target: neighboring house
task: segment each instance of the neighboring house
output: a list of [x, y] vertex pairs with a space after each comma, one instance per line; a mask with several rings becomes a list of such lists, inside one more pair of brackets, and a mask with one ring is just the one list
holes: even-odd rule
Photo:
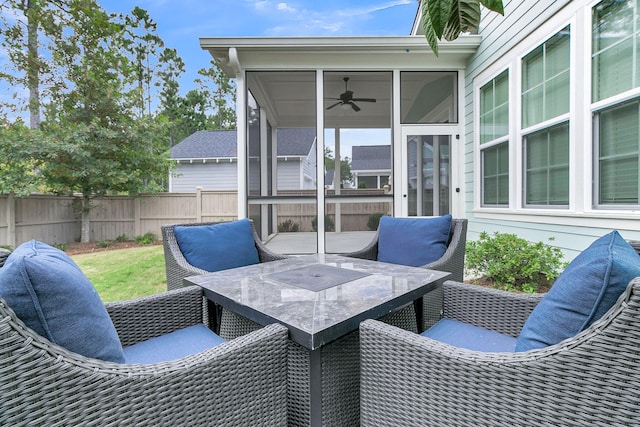
[[[172, 161], [178, 163], [169, 178], [169, 192], [194, 192], [199, 187], [205, 190], [238, 190], [237, 151], [237, 130], [213, 130], [211, 131], [197, 131], [170, 149]], [[278, 129], [277, 134], [278, 145], [277, 150], [277, 189], [282, 190], [291, 190], [315, 188], [315, 165], [316, 161], [315, 134], [314, 129]], [[259, 183], [259, 177], [251, 176], [250, 181]], [[254, 168], [254, 176], [260, 169]], [[258, 157], [252, 153], [252, 158]]]
[[353, 176], [355, 188], [381, 189], [384, 185], [388, 184], [391, 173], [391, 145], [373, 145], [369, 146], [352, 146], [351, 172]]
[[[238, 78], [238, 126], [249, 122], [248, 111], [260, 117], [263, 134], [238, 133], [237, 147], [245, 153], [248, 145], [268, 146], [268, 129], [282, 127], [317, 127], [319, 157], [328, 134], [339, 148], [345, 130], [388, 129], [391, 149], [391, 194], [367, 196], [367, 203], [389, 203], [394, 216], [450, 214], [469, 219], [468, 238], [474, 241], [482, 231], [514, 233], [533, 242], [550, 239], [571, 259], [597, 237], [617, 228], [625, 239], [640, 240], [640, 58], [640, 0], [539, 0], [505, 0], [505, 16], [484, 10], [479, 34], [463, 35], [451, 42], [442, 42], [437, 58], [427, 47], [418, 12], [409, 36], [333, 37], [201, 37], [201, 48], [208, 50], [228, 76]], [[364, 203], [353, 194], [335, 195], [327, 199], [318, 191], [314, 208], [323, 217], [327, 202], [358, 207]], [[265, 218], [274, 217], [279, 203], [291, 205], [295, 200], [251, 199], [252, 205], [262, 204]], [[248, 216], [249, 186], [239, 185], [239, 216]], [[241, 169], [251, 169], [250, 156], [241, 153]], [[318, 252], [325, 251], [325, 240], [318, 236]], [[361, 172], [353, 153], [352, 170]], [[311, 203], [308, 197], [300, 197], [300, 206]]]

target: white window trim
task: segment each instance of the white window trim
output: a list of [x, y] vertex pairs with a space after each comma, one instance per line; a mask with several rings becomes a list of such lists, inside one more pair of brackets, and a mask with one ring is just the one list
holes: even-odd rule
[[[576, 89], [577, 47], [579, 29], [574, 14], [568, 18], [564, 13], [551, 19], [525, 39], [500, 61], [494, 64], [474, 79], [473, 89], [474, 103], [474, 187], [474, 211], [479, 212], [504, 212], [506, 208], [511, 213], [533, 215], [544, 213], [556, 214], [560, 211], [572, 213], [576, 211], [575, 171], [577, 167], [575, 125], [576, 121], [576, 107], [575, 96], [570, 96], [569, 112], [541, 123], [523, 129], [521, 120], [522, 108], [522, 59], [567, 26], [570, 26], [570, 93], [574, 94]], [[524, 206], [524, 170], [523, 137], [531, 133], [567, 121], [569, 122], [569, 207]], [[480, 145], [480, 89], [506, 70], [509, 74], [509, 173], [510, 181], [508, 206], [482, 206], [482, 175], [481, 150], [504, 141], [504, 137]], [[587, 10], [590, 18], [591, 5]]]

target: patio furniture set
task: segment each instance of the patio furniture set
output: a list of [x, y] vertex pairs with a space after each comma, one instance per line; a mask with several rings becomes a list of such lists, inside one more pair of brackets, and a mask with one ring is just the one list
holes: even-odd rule
[[[461, 283], [467, 221], [449, 218], [429, 218], [428, 239], [397, 238], [402, 232], [414, 236], [426, 228], [418, 219], [383, 219], [373, 243], [358, 253], [288, 257], [271, 253], [257, 237], [251, 221], [163, 226], [168, 292], [135, 300], [102, 304], [89, 281], [65, 253], [33, 240], [0, 257], [0, 425], [127, 425], [326, 426], [577, 425], [640, 425], [637, 409], [640, 392], [640, 242], [625, 242], [616, 231], [600, 237], [570, 264], [546, 295], [518, 294]], [[415, 245], [438, 256], [421, 257]], [[388, 248], [401, 241], [407, 244], [390, 252]], [[211, 243], [225, 237], [229, 239], [223, 246]], [[395, 262], [398, 255], [408, 264]]]

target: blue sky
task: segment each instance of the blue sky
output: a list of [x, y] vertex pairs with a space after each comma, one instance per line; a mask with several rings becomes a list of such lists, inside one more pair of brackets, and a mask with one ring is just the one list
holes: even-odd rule
[[192, 88], [191, 83], [196, 76], [198, 70], [209, 65], [211, 55], [199, 47], [199, 37], [268, 36], [364, 36], [409, 35], [418, 6], [417, 0], [353, 0], [349, 1], [329, 0], [184, 0], [141, 0], [134, 2], [118, 0], [97, 0], [109, 12], [130, 12], [136, 5], [147, 10], [158, 26], [158, 32], [167, 47], [176, 48], [186, 65], [187, 71], [181, 82], [181, 90], [183, 94]]

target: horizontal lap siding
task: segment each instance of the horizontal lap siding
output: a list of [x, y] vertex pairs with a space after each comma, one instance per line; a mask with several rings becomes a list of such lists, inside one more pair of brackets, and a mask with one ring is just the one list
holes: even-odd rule
[[230, 190], [238, 188], [237, 171], [237, 162], [221, 161], [217, 163], [210, 161], [206, 163], [201, 163], [181, 164], [173, 171], [171, 181], [171, 192], [195, 192], [198, 186], [205, 190]]
[[[567, 21], [574, 16], [574, 11], [562, 10], [567, 5], [580, 6], [567, 0], [557, 1], [539, 1], [513, 0], [505, 2], [505, 17], [483, 9], [483, 21], [479, 30], [483, 39], [478, 51], [467, 62], [464, 100], [465, 136], [464, 165], [465, 217], [469, 219], [468, 232], [468, 240], [475, 240], [483, 230], [490, 233], [496, 231], [516, 234], [530, 241], [548, 241], [549, 236], [555, 239], [552, 244], [562, 249], [567, 259], [571, 259], [598, 237], [606, 233], [613, 227], [619, 229], [623, 237], [636, 240], [640, 238], [640, 228], [637, 221], [630, 219], [613, 220], [593, 215], [589, 218], [582, 216], [579, 221], [569, 215], [537, 215], [533, 210], [534, 219], [502, 216], [493, 209], [490, 215], [476, 215], [474, 197], [481, 197], [475, 193], [475, 170], [474, 155], [474, 81], [482, 73], [482, 83], [503, 71], [512, 57], [534, 47], [544, 40], [531, 40], [531, 46], [524, 46], [525, 38], [556, 14], [560, 13], [566, 16]], [[586, 7], [590, 4], [582, 0], [581, 4]]]

